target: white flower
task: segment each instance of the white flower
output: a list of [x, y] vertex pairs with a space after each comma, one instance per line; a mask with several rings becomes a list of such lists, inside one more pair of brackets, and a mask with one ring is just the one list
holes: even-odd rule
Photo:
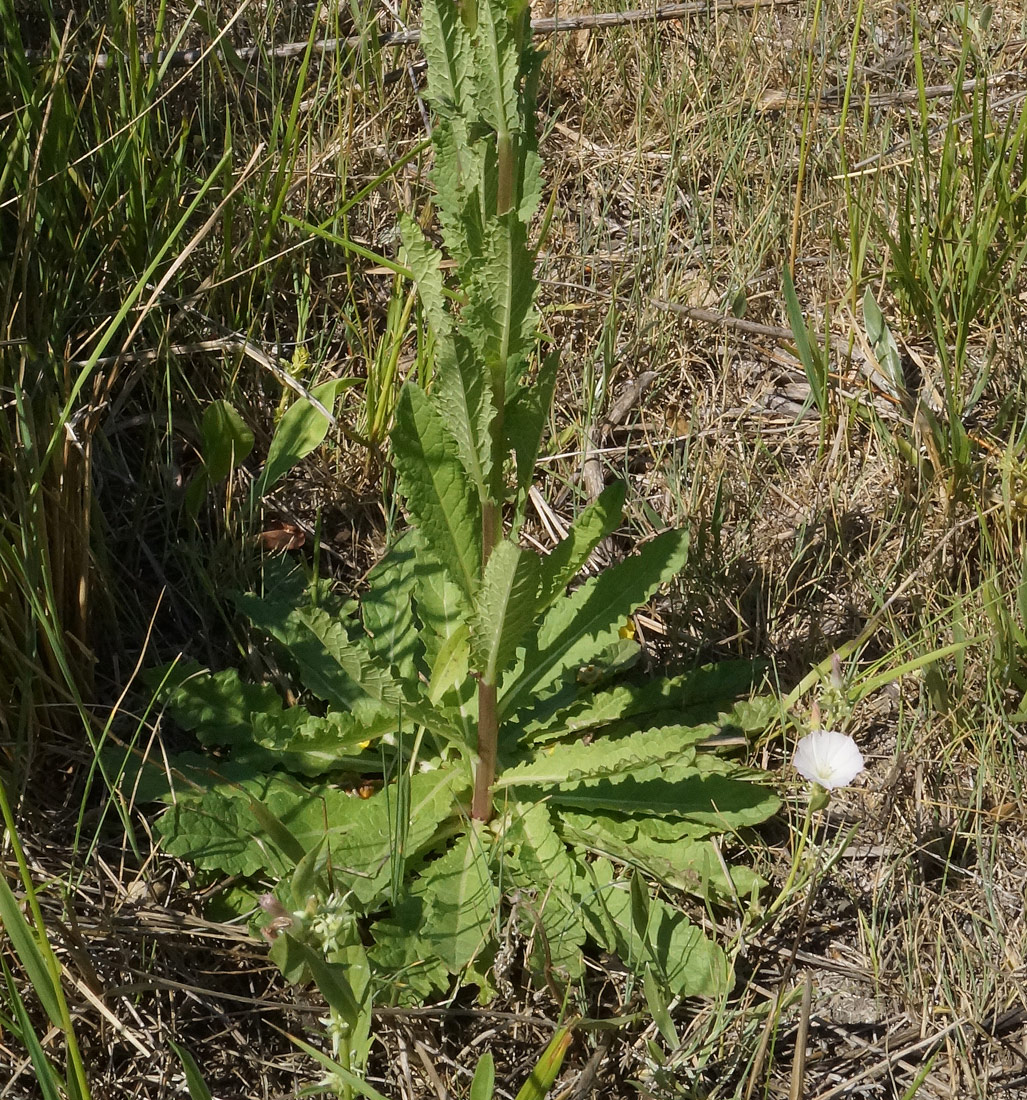
[[797, 745], [793, 759], [793, 765], [802, 776], [828, 790], [847, 785], [865, 768], [864, 759], [853, 739], [847, 735], [832, 730], [816, 730], [801, 739]]

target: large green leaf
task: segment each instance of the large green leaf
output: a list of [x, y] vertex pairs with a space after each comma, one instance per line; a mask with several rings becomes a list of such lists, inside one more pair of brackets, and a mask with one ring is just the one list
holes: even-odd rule
[[[324, 841], [330, 855], [335, 889], [350, 889], [365, 906], [382, 897], [390, 882], [397, 809], [396, 791], [390, 786], [366, 801], [331, 786], [308, 786], [280, 773], [241, 782], [216, 784], [199, 799], [181, 799], [156, 823], [167, 851], [204, 869], [248, 876], [259, 874], [281, 879], [291, 874], [296, 863], [280, 850], [252, 811], [251, 801], [259, 801], [305, 851]], [[454, 801], [465, 782], [460, 772], [441, 770], [411, 776], [404, 859], [415, 858], [433, 839], [440, 825], [454, 813]]]
[[369, 746], [385, 735], [396, 734], [402, 725], [396, 713], [385, 709], [359, 720], [347, 711], [333, 710], [322, 716], [310, 714], [304, 707], [296, 706], [274, 715], [255, 714], [253, 720], [253, 737], [256, 744], [265, 751], [268, 764], [281, 767], [294, 773], [314, 777], [344, 770], [357, 771], [378, 771], [382, 765], [379, 753], [365, 753]]
[[532, 623], [537, 605], [540, 558], [533, 552], [522, 548], [508, 540], [503, 540], [494, 549], [486, 566], [475, 614], [472, 651], [476, 666], [485, 684], [496, 684], [499, 676], [513, 659], [516, 649]]
[[715, 756], [699, 754], [693, 766], [655, 765], [622, 777], [591, 780], [555, 788], [517, 788], [518, 797], [538, 798], [543, 789], [555, 805], [596, 812], [616, 812], [681, 818], [723, 831], [759, 824], [778, 810], [781, 801], [774, 793], [756, 783], [724, 773], [738, 768]]
[[487, 147], [486, 142], [467, 143], [468, 127], [464, 119], [442, 117], [436, 121], [432, 137], [435, 154], [435, 162], [431, 175], [436, 191], [439, 217], [448, 253], [457, 263], [457, 273], [465, 286], [474, 262], [480, 257], [483, 245], [483, 211], [478, 191], [483, 181]]
[[583, 972], [583, 947], [587, 932], [578, 915], [578, 904], [572, 894], [576, 875], [580, 873], [564, 842], [553, 827], [548, 807], [543, 803], [518, 805], [513, 812], [511, 825], [503, 837], [512, 849], [512, 856], [504, 868], [522, 895], [515, 905], [518, 923], [526, 939], [532, 946], [528, 962], [537, 985], [544, 985], [554, 967], [561, 981], [577, 980]]
[[506, 387], [504, 393], [511, 393], [535, 343], [537, 316], [533, 306], [537, 285], [533, 275], [534, 260], [526, 245], [526, 231], [516, 212], [512, 210], [489, 222], [484, 242], [485, 252], [481, 262], [475, 266], [468, 308], [465, 312], [469, 320], [466, 332], [484, 359], [494, 386]]
[[176, 723], [184, 729], [194, 731], [201, 744], [216, 746], [249, 745], [253, 740], [253, 715], [264, 715], [272, 722], [283, 714], [283, 702], [277, 691], [270, 685], [249, 684], [242, 681], [237, 670], [226, 670], [216, 673], [203, 670], [194, 662], [180, 662], [169, 673], [159, 696]]
[[[740, 718], [755, 722], [751, 705], [738, 714], [738, 697], [752, 690], [764, 672], [762, 664], [746, 661], [729, 661], [704, 667], [670, 678], [653, 677], [597, 690], [579, 682], [568, 683], [554, 694], [543, 699], [531, 710], [518, 715], [518, 724], [528, 740], [561, 737], [566, 733], [594, 731], [626, 719], [643, 719], [651, 726], [711, 724], [711, 733], [735, 729]], [[759, 725], [745, 725], [744, 732], [756, 731]], [[769, 711], [770, 701], [762, 704]]]
[[765, 884], [762, 879], [747, 867], [729, 867], [731, 882], [724, 875], [724, 864], [713, 841], [703, 838], [712, 828], [675, 818], [659, 818], [637, 815], [626, 816], [600, 813], [578, 813], [565, 809], [559, 813], [560, 836], [584, 852], [603, 855], [643, 870], [667, 886], [704, 897], [715, 895], [719, 901], [735, 896], [748, 897], [754, 886]]
[[445, 304], [444, 287], [441, 266], [442, 254], [428, 242], [417, 222], [405, 211], [398, 216], [404, 251], [404, 257], [414, 277], [425, 315], [436, 340], [452, 331], [452, 319]]
[[371, 652], [392, 669], [399, 680], [409, 683], [416, 682], [419, 662], [423, 649], [414, 612], [413, 599], [415, 587], [416, 553], [416, 532], [407, 532], [390, 549], [386, 555], [371, 571], [367, 578], [368, 587], [360, 602], [365, 629], [369, 635]]
[[610, 861], [599, 859], [590, 864], [591, 889], [583, 888], [580, 895], [581, 913], [594, 937], [619, 956], [629, 968], [640, 974], [648, 965], [665, 990], [675, 996], [714, 996], [730, 989], [732, 979], [731, 968], [723, 951], [681, 912], [657, 898], [646, 898], [644, 925], [640, 927], [638, 908], [633, 907], [629, 880], [616, 880]]
[[474, 963], [484, 953], [489, 953], [495, 937], [499, 896], [490, 857], [491, 834], [471, 826], [444, 856], [429, 865], [416, 885], [415, 892], [426, 900], [426, 916], [422, 939], [431, 946], [433, 954], [444, 962], [451, 973], [458, 973]]
[[[437, 688], [446, 677], [441, 664], [454, 658], [463, 659], [462, 646], [466, 644], [469, 652], [469, 626], [465, 616], [469, 613], [463, 594], [441, 565], [425, 551], [418, 554], [415, 570], [415, 599], [418, 616], [423, 625], [421, 636], [433, 687]], [[443, 708], [462, 733], [463, 743], [468, 746], [475, 744], [477, 721], [477, 685], [469, 675], [462, 684], [451, 680], [443, 698], [431, 700]]]
[[511, 7], [493, 0], [482, 0], [477, 5], [477, 33], [474, 38], [475, 79], [474, 84], [475, 101], [482, 118], [500, 135], [513, 133], [520, 129], [519, 92], [521, 69], [521, 43], [524, 36], [528, 5], [517, 0], [516, 6]]
[[408, 383], [403, 387], [397, 406], [392, 441], [397, 474], [408, 508], [419, 524], [428, 549], [450, 574], [470, 604], [476, 592], [481, 562], [481, 528], [480, 505], [472, 494], [452, 436], [447, 430], [439, 413], [416, 384]]
[[583, 585], [568, 598], [556, 603], [547, 614], [536, 638], [529, 643], [523, 659], [504, 680], [499, 703], [500, 717], [514, 713], [565, 673], [586, 663], [614, 641], [627, 618], [658, 586], [674, 577], [684, 565], [687, 558], [688, 537], [685, 531], [668, 531], [658, 536], [638, 555], [624, 561]]
[[553, 786], [579, 782], [583, 779], [622, 775], [656, 763], [690, 764], [694, 760], [696, 744], [709, 736], [708, 728], [676, 726], [662, 729], [649, 729], [619, 738], [604, 737], [587, 744], [577, 741], [540, 749], [530, 761], [505, 769], [494, 785], [495, 790], [524, 785]]
[[606, 487], [597, 499], [590, 503], [575, 520], [565, 538], [543, 559], [540, 589], [540, 600], [545, 607], [562, 593], [579, 572], [596, 546], [619, 526], [622, 518], [626, 492], [625, 482], [617, 481]]
[[447, 426], [456, 442], [459, 455], [468, 477], [475, 486], [481, 500], [487, 499], [489, 477], [493, 466], [490, 426], [494, 413], [491, 384], [486, 369], [465, 334], [458, 331], [441, 336], [436, 340], [435, 355], [436, 378], [434, 391]]
[[428, 97], [436, 108], [451, 115], [467, 113], [470, 105], [465, 99], [473, 69], [474, 55], [471, 38], [462, 16], [460, 6], [448, 0], [426, 0], [421, 9], [421, 48], [428, 63], [427, 84]]

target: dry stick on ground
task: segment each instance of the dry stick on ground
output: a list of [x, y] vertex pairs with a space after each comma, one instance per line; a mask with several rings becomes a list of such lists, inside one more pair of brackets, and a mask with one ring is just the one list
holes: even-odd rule
[[[694, 2], [667, 5], [653, 9], [635, 9], [618, 12], [533, 19], [531, 28], [536, 35], [544, 35], [588, 29], [674, 21], [696, 15], [713, 15], [771, 7], [767, 0], [698, 0]], [[315, 55], [327, 55], [361, 48], [366, 42], [361, 36], [286, 43], [274, 46], [256, 45], [236, 48], [233, 52], [238, 59], [247, 62], [269, 59], [283, 60], [304, 55], [309, 48]], [[170, 68], [190, 67], [209, 56], [209, 47], [201, 47], [169, 53], [146, 51], [139, 56], [140, 63], [146, 66], [160, 64]], [[420, 41], [420, 28], [378, 35], [378, 47], [413, 45]], [[72, 63], [88, 63], [92, 68], [101, 69], [109, 67], [119, 55], [100, 53], [87, 57], [72, 58]], [[48, 51], [26, 50], [29, 60], [44, 61], [50, 58]], [[797, 0], [776, 0], [775, 7], [797, 3]]]

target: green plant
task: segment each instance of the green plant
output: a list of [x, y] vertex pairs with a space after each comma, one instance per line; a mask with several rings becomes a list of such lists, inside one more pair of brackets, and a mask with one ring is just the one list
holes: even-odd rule
[[1024, 149], [1027, 144], [1027, 105], [1002, 115], [990, 105], [988, 79], [968, 80], [971, 68], [983, 73], [986, 62], [976, 55], [979, 33], [968, 5], [954, 12], [961, 25], [962, 47], [952, 82], [955, 90], [947, 118], [939, 128], [930, 114], [920, 44], [921, 29], [915, 16], [912, 25], [918, 103], [910, 115], [910, 165], [902, 174], [902, 187], [890, 211], [869, 210], [870, 218], [886, 246], [886, 273], [901, 310], [931, 338], [937, 358], [938, 417], [932, 431], [940, 445], [939, 458], [953, 482], [950, 497], [969, 471], [972, 447], [963, 423], [983, 395], [991, 371], [990, 355], [971, 355], [974, 338], [1003, 319], [1027, 261], [1027, 182], [1023, 178]]
[[[429, 97], [439, 116], [433, 132], [435, 205], [456, 281], [444, 282], [442, 256], [409, 216], [400, 220], [407, 263], [416, 280], [426, 349], [419, 381], [407, 380], [398, 400], [391, 444], [398, 485], [412, 523], [369, 576], [359, 604], [341, 602], [320, 582], [269, 563], [262, 594], [237, 597], [240, 610], [278, 645], [271, 656], [303, 700], [287, 707], [275, 688], [183, 664], [169, 673], [163, 694], [171, 713], [221, 760], [185, 755], [173, 760], [176, 789], [159, 827], [167, 849], [207, 871], [282, 881], [274, 898], [265, 895], [273, 957], [289, 978], [315, 980], [330, 1004], [329, 1031], [347, 1067], [358, 1072], [368, 1051], [371, 1003], [417, 1000], [446, 988], [454, 976], [490, 994], [506, 896], [511, 917], [526, 940], [533, 979], [563, 1001], [583, 976], [582, 947], [589, 940], [620, 956], [661, 999], [724, 991], [732, 973], [726, 954], [661, 893], [663, 886], [714, 900], [748, 894], [760, 885], [752, 871], [726, 868], [711, 837], [763, 821], [780, 803], [739, 765], [705, 746], [718, 732], [763, 730], [776, 704], [746, 701], [761, 671], [748, 663], [719, 665], [667, 678], [625, 678], [640, 649], [622, 630], [631, 613], [687, 563], [686, 532], [664, 531], [626, 560], [569, 591], [591, 551], [621, 523], [625, 488], [614, 483], [578, 517], [565, 540], [542, 558], [517, 540], [552, 399], [558, 359], [539, 350], [530, 231], [542, 189], [533, 122], [539, 58], [530, 45], [527, 6], [492, 0], [461, 7], [434, 0], [423, 9]], [[379, 777], [367, 799], [351, 794], [369, 775]], [[160, 778], [143, 776], [138, 794], [157, 794]]]

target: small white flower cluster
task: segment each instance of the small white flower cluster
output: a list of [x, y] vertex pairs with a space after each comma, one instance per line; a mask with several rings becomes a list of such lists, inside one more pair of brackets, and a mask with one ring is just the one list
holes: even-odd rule
[[818, 729], [803, 737], [797, 745], [793, 759], [793, 765], [802, 776], [829, 791], [848, 784], [865, 768], [864, 757], [851, 737], [837, 731]]
[[325, 954], [329, 954], [340, 947], [339, 939], [342, 934], [350, 929], [354, 918], [347, 907], [345, 897], [333, 892], [318, 908], [310, 924], [310, 931], [319, 941]]

